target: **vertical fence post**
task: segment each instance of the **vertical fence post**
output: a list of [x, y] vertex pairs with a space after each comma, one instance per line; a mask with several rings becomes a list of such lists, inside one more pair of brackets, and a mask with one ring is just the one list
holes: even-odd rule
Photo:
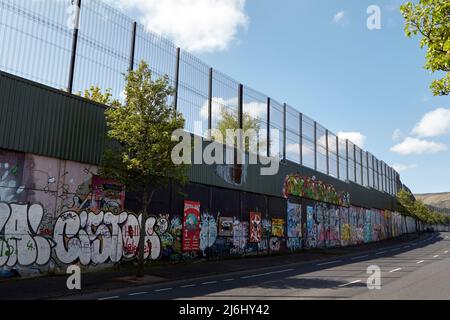
[[369, 155], [367, 151], [365, 153], [366, 161], [367, 177], [367, 186], [370, 187], [370, 176], [369, 159]]
[[271, 149], [270, 151], [271, 145], [271, 140], [270, 142], [271, 136], [270, 129], [271, 129], [270, 125], [271, 119], [271, 99], [269, 96], [267, 99], [267, 157], [270, 157], [271, 155]]
[[75, 70], [76, 55], [78, 39], [79, 27], [80, 16], [81, 6], [81, 0], [74, 0], [74, 5], [76, 6], [75, 11], [76, 9], [74, 20], [74, 26], [72, 42], [71, 58], [70, 63], [69, 76], [68, 83], [68, 87], [67, 89], [68, 93], [72, 93], [73, 91], [74, 74]]
[[211, 134], [212, 126], [212, 109], [213, 83], [213, 68], [210, 68], [209, 71], [208, 90], [208, 128], [209, 132], [208, 133], [209, 139], [212, 139], [212, 132]]
[[314, 170], [318, 171], [317, 170], [317, 150], [318, 152], [317, 143], [317, 123], [318, 122], [314, 121]]
[[339, 150], [340, 152], [339, 145], [339, 138], [340, 137], [336, 136], [336, 158], [337, 174], [337, 179], [340, 179], [340, 157]]
[[303, 114], [301, 113], [299, 113], [299, 138], [300, 158], [300, 165], [303, 165]]
[[352, 150], [353, 154], [354, 168], [355, 182], [358, 183], [357, 174], [357, 167], [356, 150], [356, 146], [357, 145], [353, 144], [353, 152]]
[[363, 162], [364, 164], [363, 159], [363, 151], [364, 150], [360, 149], [360, 153], [361, 165], [361, 184], [363, 187], [365, 182], [364, 179], [364, 169]]
[[180, 64], [181, 49], [178, 47], [176, 50], [176, 56], [175, 75], [175, 84], [174, 103], [174, 109], [177, 110], [178, 106], [178, 101], [179, 83]]
[[286, 160], [287, 156], [286, 155], [286, 147], [287, 133], [286, 129], [287, 125], [287, 105], [288, 104], [284, 103], [283, 108], [283, 160]]
[[329, 145], [328, 134], [328, 130], [327, 128], [325, 132], [326, 136], [326, 142], [325, 140], [326, 144], [326, 169], [327, 175], [330, 175], [329, 158]]
[[[244, 125], [243, 120], [244, 122], [243, 115], [243, 84], [239, 84], [238, 89], [238, 124], [239, 134], [237, 135], [238, 139], [238, 152], [243, 152], [245, 148], [243, 144], [243, 139], [242, 132]], [[241, 153], [242, 157], [243, 153]]]
[[346, 166], [347, 180], [350, 181], [349, 172], [349, 141], [350, 140], [346, 139]]
[[130, 60], [129, 71], [132, 71], [134, 68], [135, 51], [136, 39], [137, 26], [137, 22], [133, 22], [132, 25], [132, 32], [131, 41], [130, 56]]

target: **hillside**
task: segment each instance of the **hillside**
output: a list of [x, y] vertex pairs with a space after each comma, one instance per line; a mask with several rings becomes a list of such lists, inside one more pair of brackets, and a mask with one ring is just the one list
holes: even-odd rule
[[425, 204], [433, 206], [440, 208], [446, 208], [450, 209], [450, 192], [446, 192], [448, 193], [440, 193], [420, 194], [416, 194], [415, 196], [418, 200], [422, 200]]

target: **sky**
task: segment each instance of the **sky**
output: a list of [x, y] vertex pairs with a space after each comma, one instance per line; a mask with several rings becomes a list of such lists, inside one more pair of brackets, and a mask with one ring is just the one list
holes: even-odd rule
[[[295, 108], [343, 138], [348, 138], [397, 170], [403, 182], [415, 193], [450, 192], [450, 97], [433, 97], [429, 89], [430, 82], [437, 77], [424, 69], [426, 50], [419, 47], [419, 38], [408, 38], [403, 34], [404, 23], [398, 7], [406, 0], [225, 0], [104, 0], [151, 30], [171, 39], [184, 50], [189, 51], [206, 63], [246, 85]], [[369, 30], [366, 22], [373, 12], [367, 9], [372, 5], [379, 6], [381, 15], [380, 28]], [[61, 51], [52, 58], [55, 62], [67, 60], [68, 51]], [[70, 45], [70, 33], [61, 40]], [[125, 49], [129, 41], [118, 37]], [[50, 0], [32, 0], [36, 4]], [[67, 76], [61, 73], [61, 78], [64, 82]], [[62, 3], [68, 0], [52, 0]]]
[[[423, 68], [426, 50], [419, 48], [419, 38], [406, 38], [403, 31], [404, 23], [398, 7], [404, 2], [397, 0], [282, 0], [278, 1], [268, 0], [109, 0], [115, 5], [156, 31], [170, 38], [177, 44], [193, 53], [207, 63], [245, 84], [278, 100], [289, 104], [344, 138], [349, 138], [396, 169], [400, 174], [403, 182], [416, 193], [439, 192], [450, 191], [450, 97], [434, 97], [428, 87], [435, 77]], [[367, 10], [371, 4], [381, 8], [381, 24], [379, 29], [369, 29], [366, 22], [373, 12]]]

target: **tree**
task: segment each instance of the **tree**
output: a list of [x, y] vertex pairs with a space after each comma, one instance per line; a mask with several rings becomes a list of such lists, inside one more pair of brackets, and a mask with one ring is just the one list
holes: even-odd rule
[[[226, 108], [222, 108], [220, 113], [221, 117], [217, 128], [225, 140], [227, 130], [235, 130], [239, 129], [239, 125], [238, 112], [234, 110], [230, 110]], [[252, 118], [250, 114], [246, 112], [243, 112], [243, 131], [254, 130], [258, 135], [261, 128], [259, 119]], [[259, 142], [256, 136], [254, 141], [245, 140], [244, 145], [244, 150], [248, 152], [250, 148], [250, 143], [259, 143], [260, 150], [264, 148], [267, 144], [265, 139], [259, 139]], [[237, 141], [235, 139], [234, 144], [237, 145]]]
[[175, 92], [169, 85], [169, 81], [167, 76], [152, 81], [152, 74], [145, 62], [141, 62], [137, 70], [129, 72], [126, 76], [125, 94], [126, 98], [123, 105], [116, 101], [105, 112], [108, 128], [107, 137], [115, 142], [105, 149], [99, 169], [100, 175], [114, 179], [123, 184], [128, 191], [133, 191], [140, 194], [142, 216], [141, 219], [137, 277], [143, 277], [144, 273], [145, 223], [148, 217], [148, 209], [153, 199], [155, 191], [168, 185], [171, 181], [181, 184], [187, 183], [187, 165], [176, 165], [172, 162], [171, 153], [177, 142], [172, 140], [172, 134], [175, 130], [184, 128], [185, 122], [181, 114], [167, 104], [167, 98]]
[[450, 95], [450, 2], [447, 0], [420, 0], [418, 4], [408, 2], [401, 6], [401, 12], [405, 20], [405, 34], [409, 37], [420, 34], [422, 38], [420, 42], [420, 48], [427, 47], [426, 61], [425, 68], [433, 73], [438, 72], [445, 72], [444, 76], [440, 79], [434, 80], [430, 87], [434, 95]]
[[111, 89], [109, 88], [105, 90], [102, 92], [101, 88], [97, 86], [91, 86], [90, 88], [85, 90], [83, 94], [81, 93], [83, 92], [78, 92], [78, 95], [95, 102], [106, 105], [110, 106], [110, 105], [118, 103], [118, 101], [112, 99]]

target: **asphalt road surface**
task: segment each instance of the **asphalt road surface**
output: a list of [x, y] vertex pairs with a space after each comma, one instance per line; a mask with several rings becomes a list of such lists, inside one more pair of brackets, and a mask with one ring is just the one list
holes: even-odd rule
[[[311, 299], [440, 299], [450, 300], [450, 233], [435, 233], [418, 240], [400, 245], [388, 246], [372, 251], [365, 251], [355, 255], [349, 255], [329, 260], [275, 266], [268, 268], [223, 275], [199, 278], [181, 281], [123, 289], [86, 295], [78, 298], [92, 300], [133, 300], [184, 299], [218, 300]], [[370, 290], [366, 285], [370, 274], [366, 273], [369, 266], [378, 266], [381, 273], [381, 289]]]

